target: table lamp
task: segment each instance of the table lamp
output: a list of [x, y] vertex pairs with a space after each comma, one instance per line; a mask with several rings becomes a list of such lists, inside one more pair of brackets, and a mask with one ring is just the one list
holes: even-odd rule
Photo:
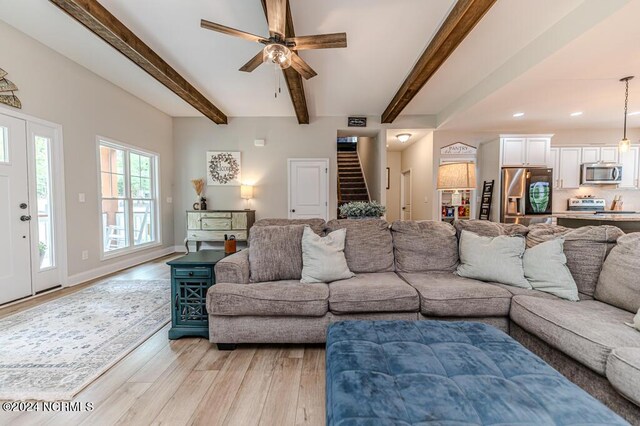
[[437, 189], [442, 191], [453, 190], [452, 199], [452, 206], [454, 206], [454, 218], [458, 220], [458, 208], [462, 203], [462, 197], [459, 190], [472, 190], [476, 188], [476, 176], [475, 163], [463, 162], [457, 163], [440, 164], [438, 171]]
[[253, 198], [254, 187], [251, 185], [241, 185], [241, 198], [246, 200], [246, 205], [245, 209], [248, 210], [250, 209], [249, 200]]

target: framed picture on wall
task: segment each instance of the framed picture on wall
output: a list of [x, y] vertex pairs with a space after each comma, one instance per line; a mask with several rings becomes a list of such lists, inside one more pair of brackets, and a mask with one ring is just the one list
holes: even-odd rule
[[236, 152], [207, 151], [207, 184], [210, 186], [241, 186], [241, 152]]
[[390, 188], [390, 168], [388, 167], [386, 167], [386, 189], [389, 190]]

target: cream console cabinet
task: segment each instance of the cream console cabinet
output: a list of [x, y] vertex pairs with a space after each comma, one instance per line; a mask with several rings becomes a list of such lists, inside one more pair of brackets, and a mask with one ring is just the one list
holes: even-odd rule
[[223, 210], [203, 211], [187, 210], [186, 237], [184, 241], [187, 252], [189, 252], [189, 242], [195, 242], [198, 251], [201, 242], [223, 242], [226, 234], [229, 237], [234, 236], [238, 242], [247, 242], [249, 237], [249, 231], [255, 221], [255, 210]]

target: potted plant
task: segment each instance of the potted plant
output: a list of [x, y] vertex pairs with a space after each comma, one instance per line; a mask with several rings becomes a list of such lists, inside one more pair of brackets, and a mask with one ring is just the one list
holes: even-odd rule
[[47, 244], [41, 241], [39, 243], [39, 254], [40, 264], [42, 264], [46, 254], [48, 248]]
[[382, 217], [387, 208], [376, 201], [366, 202], [356, 201], [358, 202], [350, 202], [341, 206], [340, 209], [340, 214], [342, 217], [346, 217], [350, 219], [357, 219], [378, 218]]

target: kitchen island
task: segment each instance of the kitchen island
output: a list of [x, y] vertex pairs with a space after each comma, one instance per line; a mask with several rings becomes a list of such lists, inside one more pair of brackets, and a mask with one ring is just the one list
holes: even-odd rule
[[636, 232], [640, 232], [640, 213], [636, 212], [634, 213], [618, 214], [605, 211], [601, 213], [580, 213], [576, 212], [554, 213], [553, 215], [556, 219], [558, 225], [570, 228], [577, 228], [585, 226], [611, 225], [619, 228], [626, 233]]

